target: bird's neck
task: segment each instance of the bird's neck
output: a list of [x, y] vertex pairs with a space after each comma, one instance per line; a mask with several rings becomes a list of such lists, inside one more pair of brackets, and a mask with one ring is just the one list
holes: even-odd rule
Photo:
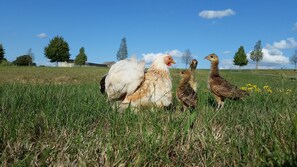
[[185, 77], [180, 80], [180, 85], [182, 85], [188, 83], [190, 81], [190, 77]]
[[211, 64], [211, 71], [210, 72], [211, 76], [219, 76], [219, 71], [218, 66], [219, 62], [217, 61], [213, 61]]
[[165, 63], [161, 64], [163, 63], [154, 62], [150, 68], [149, 67], [148, 72], [153, 72], [153, 73], [161, 75], [163, 77], [167, 77], [165, 78], [169, 77], [169, 70], [167, 66], [168, 65], [163, 64]]

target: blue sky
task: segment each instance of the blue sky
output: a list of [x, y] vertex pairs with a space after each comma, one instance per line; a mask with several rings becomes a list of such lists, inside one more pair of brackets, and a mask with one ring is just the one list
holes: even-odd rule
[[[156, 56], [163, 53], [171, 53], [178, 63], [175, 67], [185, 67], [180, 58], [185, 49], [190, 49], [192, 56], [199, 61], [198, 68], [209, 68], [210, 63], [202, 58], [211, 53], [216, 53], [220, 59], [220, 68], [237, 68], [232, 65], [234, 55], [240, 46], [244, 46], [245, 52], [249, 55], [258, 39], [262, 41], [264, 59], [260, 64], [260, 68], [293, 68], [288, 59], [297, 48], [297, 0], [273, 0], [269, 1], [249, 0], [124, 0], [96, 0], [85, 1], [81, 0], [72, 1], [54, 0], [49, 1], [43, 0], [1, 0], [0, 13], [1, 17], [0, 34], [0, 41], [6, 52], [5, 57], [12, 62], [16, 57], [27, 53], [30, 47], [35, 56], [35, 62], [39, 65], [50, 65], [49, 60], [43, 55], [44, 47], [48, 45], [50, 40], [58, 35], [63, 37], [69, 44], [71, 57], [73, 60], [83, 46], [88, 57], [88, 62], [101, 63], [108, 61], [116, 61], [116, 54], [120, 46], [121, 38], [126, 37], [129, 56], [134, 55], [149, 62]], [[250, 61], [246, 68], [255, 68], [255, 63]]]

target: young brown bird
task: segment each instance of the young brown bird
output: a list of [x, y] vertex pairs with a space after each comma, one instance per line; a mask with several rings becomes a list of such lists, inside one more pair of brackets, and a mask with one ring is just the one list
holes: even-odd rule
[[234, 85], [233, 85], [219, 75], [219, 68], [218, 70], [219, 59], [217, 55], [213, 53], [209, 55], [204, 58], [208, 60], [211, 62], [211, 66], [210, 73], [208, 79], [208, 88], [212, 94], [213, 94], [218, 105], [217, 108], [217, 110], [223, 108], [224, 104], [224, 100], [227, 98], [235, 100], [241, 99], [246, 95], [248, 95], [249, 94], [245, 91], [238, 88]]
[[197, 60], [193, 59], [190, 66], [190, 69], [180, 72], [180, 74], [182, 78], [176, 91], [176, 95], [178, 100], [183, 104], [183, 109], [185, 110], [188, 108], [194, 109], [197, 105], [197, 95], [196, 90], [197, 92], [197, 86], [195, 78], [195, 70], [197, 66]]
[[189, 68], [191, 72], [191, 76], [190, 81], [189, 81], [192, 88], [193, 88], [196, 93], [197, 91], [197, 84], [195, 74], [196, 68], [198, 64], [198, 61], [196, 59], [192, 59], [191, 63]]

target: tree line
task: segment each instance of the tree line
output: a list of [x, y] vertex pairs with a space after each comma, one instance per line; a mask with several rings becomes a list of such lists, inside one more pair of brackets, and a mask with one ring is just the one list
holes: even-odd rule
[[[68, 43], [61, 36], [57, 36], [50, 40], [49, 44], [44, 48], [44, 54], [46, 58], [50, 59], [50, 62], [64, 62], [70, 60], [70, 55], [69, 51], [70, 51]], [[5, 56], [5, 50], [2, 44], [0, 44], [0, 65], [7, 65], [12, 64], [20, 66], [35, 66], [34, 59], [34, 54], [30, 48], [27, 53], [16, 58], [16, 60], [11, 63], [6, 60]], [[233, 58], [233, 64], [239, 66], [239, 68], [248, 64], [247, 56], [244, 50], [244, 46], [240, 46], [238, 50], [235, 54]], [[255, 43], [254, 49], [250, 55], [250, 59], [256, 62], [256, 69], [258, 69], [260, 61], [263, 59], [263, 55], [261, 43], [261, 39]], [[125, 37], [121, 39], [120, 47], [116, 56], [117, 60], [122, 60], [128, 57], [128, 52], [126, 39]], [[80, 47], [79, 53], [76, 57], [74, 61], [75, 64], [80, 66], [85, 64], [87, 60], [87, 55], [86, 55], [84, 47]], [[186, 67], [187, 68], [193, 58], [190, 49], [186, 49], [182, 55], [182, 60]], [[297, 70], [297, 49], [295, 52], [289, 59], [291, 63], [295, 65], [295, 70]]]
[[[44, 54], [46, 58], [50, 59], [50, 62], [66, 62], [70, 59], [70, 55], [69, 51], [70, 51], [68, 43], [64, 40], [64, 38], [60, 36], [57, 36], [52, 39], [51, 39], [49, 43], [44, 49]], [[0, 65], [11, 65], [11, 64], [19, 66], [37, 66], [34, 62], [34, 54], [31, 49], [25, 54], [17, 57], [13, 62], [9, 62], [5, 57], [5, 50], [2, 44], [0, 44]], [[119, 49], [117, 53], [117, 59], [120, 60], [127, 58], [128, 53], [127, 48], [126, 42], [126, 38], [121, 39], [121, 44]], [[76, 57], [74, 61], [75, 64], [80, 66], [86, 64], [87, 58], [84, 47], [80, 47], [79, 53]]]

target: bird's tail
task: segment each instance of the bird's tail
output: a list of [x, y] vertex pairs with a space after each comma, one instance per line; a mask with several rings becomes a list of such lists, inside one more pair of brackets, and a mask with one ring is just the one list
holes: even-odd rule
[[107, 76], [107, 74], [106, 74], [101, 78], [99, 88], [100, 86], [100, 92], [103, 94], [107, 93], [105, 91], [105, 80]]

